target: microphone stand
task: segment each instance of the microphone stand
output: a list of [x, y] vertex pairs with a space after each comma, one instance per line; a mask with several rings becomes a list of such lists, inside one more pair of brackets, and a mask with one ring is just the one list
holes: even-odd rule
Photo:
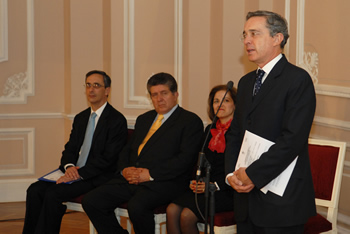
[[215, 205], [215, 196], [214, 194], [217, 189], [215, 185], [210, 183], [210, 175], [211, 167], [210, 163], [206, 160], [205, 159], [206, 175], [204, 180], [205, 182], [205, 228], [204, 233], [207, 234], [208, 226], [208, 210], [209, 208], [210, 226], [210, 233], [214, 233], [214, 225]]
[[[233, 81], [229, 81], [227, 84], [227, 89], [215, 114], [212, 122], [203, 144], [201, 152], [199, 154], [198, 164], [199, 168], [203, 165], [204, 168], [206, 168], [206, 174], [204, 179], [205, 183], [205, 215], [204, 219], [205, 223], [205, 227], [204, 234], [208, 234], [208, 210], [210, 210], [210, 234], [214, 234], [214, 226], [215, 204], [215, 196], [214, 194], [217, 189], [215, 184], [210, 184], [210, 177], [211, 165], [208, 160], [207, 160], [204, 152], [204, 148], [208, 138], [209, 134], [214, 122], [216, 121], [218, 113], [226, 96], [228, 91], [232, 89], [233, 85]], [[199, 179], [201, 177], [200, 172], [197, 171], [197, 183]], [[208, 200], [210, 203], [209, 208], [208, 205]], [[209, 196], [209, 191], [210, 193], [210, 199]]]

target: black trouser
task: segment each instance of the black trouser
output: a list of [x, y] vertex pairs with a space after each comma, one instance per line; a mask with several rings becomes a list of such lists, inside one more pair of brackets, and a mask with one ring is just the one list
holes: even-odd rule
[[93, 189], [94, 187], [91, 183], [84, 181], [79, 181], [72, 184], [56, 184], [51, 182], [37, 181], [29, 186], [27, 190], [26, 207], [26, 211], [23, 232], [25, 234], [35, 233], [40, 234], [50, 234], [59, 233], [62, 219], [67, 207], [61, 203], [81, 195]]
[[249, 218], [244, 222], [241, 222], [237, 223], [237, 234], [303, 234], [304, 232], [304, 224], [300, 225], [284, 227], [260, 227], [253, 224]]

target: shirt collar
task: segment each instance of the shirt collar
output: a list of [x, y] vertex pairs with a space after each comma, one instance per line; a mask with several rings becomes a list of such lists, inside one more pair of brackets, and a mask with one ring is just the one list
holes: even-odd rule
[[[167, 113], [162, 115], [165, 117], [163, 118], [162, 123], [163, 123], [169, 118], [179, 105], [177, 104]], [[157, 119], [159, 114], [158, 113], [155, 119]]]
[[100, 108], [95, 111], [92, 110], [92, 108], [89, 109], [91, 109], [91, 113], [94, 112], [97, 114], [98, 117], [100, 117], [107, 104], [107, 102], [105, 102], [105, 104], [100, 107]]
[[262, 68], [258, 68], [257, 71], [260, 69], [262, 69], [265, 73], [263, 77], [262, 82], [264, 82], [264, 81], [273, 68], [282, 57], [282, 54], [279, 54]]

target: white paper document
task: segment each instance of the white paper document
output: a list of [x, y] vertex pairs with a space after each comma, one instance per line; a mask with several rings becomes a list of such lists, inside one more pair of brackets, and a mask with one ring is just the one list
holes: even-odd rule
[[54, 181], [54, 182], [58, 180], [61, 176], [65, 175], [64, 174], [61, 170], [57, 169], [55, 170], [44, 176], [43, 175], [43, 179], [46, 179], [48, 181]]
[[[260, 158], [260, 156], [270, 148], [275, 142], [270, 141], [248, 131], [246, 131], [244, 137], [236, 166], [236, 171], [241, 167], [248, 167], [251, 163]], [[295, 166], [298, 156], [296, 159], [277, 177], [268, 184], [262, 188], [261, 187], [261, 191], [266, 194], [269, 191], [274, 193], [282, 197], [288, 183]]]
[[[38, 180], [50, 182], [56, 182], [60, 177], [64, 175], [64, 174], [60, 169], [56, 169], [47, 174], [39, 178], [38, 179]], [[65, 182], [66, 184], [70, 184], [77, 181], [82, 180], [80, 179], [76, 179], [78, 180], [68, 181], [70, 182]]]

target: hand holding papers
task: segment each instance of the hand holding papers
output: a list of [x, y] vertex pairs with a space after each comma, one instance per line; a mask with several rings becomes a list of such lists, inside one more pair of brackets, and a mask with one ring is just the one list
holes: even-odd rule
[[[235, 170], [237, 170], [242, 167], [247, 167], [256, 160], [260, 158], [260, 156], [270, 148], [274, 143], [270, 141], [252, 133], [246, 130], [244, 137], [238, 159]], [[265, 194], [270, 191], [282, 197], [296, 163], [298, 157], [277, 177], [264, 187], [260, 189]]]
[[[37, 179], [43, 181], [52, 182], [56, 183], [58, 179], [65, 175], [60, 169], [56, 169], [51, 172]], [[70, 184], [74, 182], [81, 180], [79, 178], [78, 180], [74, 180], [69, 182], [66, 182], [66, 184]]]

